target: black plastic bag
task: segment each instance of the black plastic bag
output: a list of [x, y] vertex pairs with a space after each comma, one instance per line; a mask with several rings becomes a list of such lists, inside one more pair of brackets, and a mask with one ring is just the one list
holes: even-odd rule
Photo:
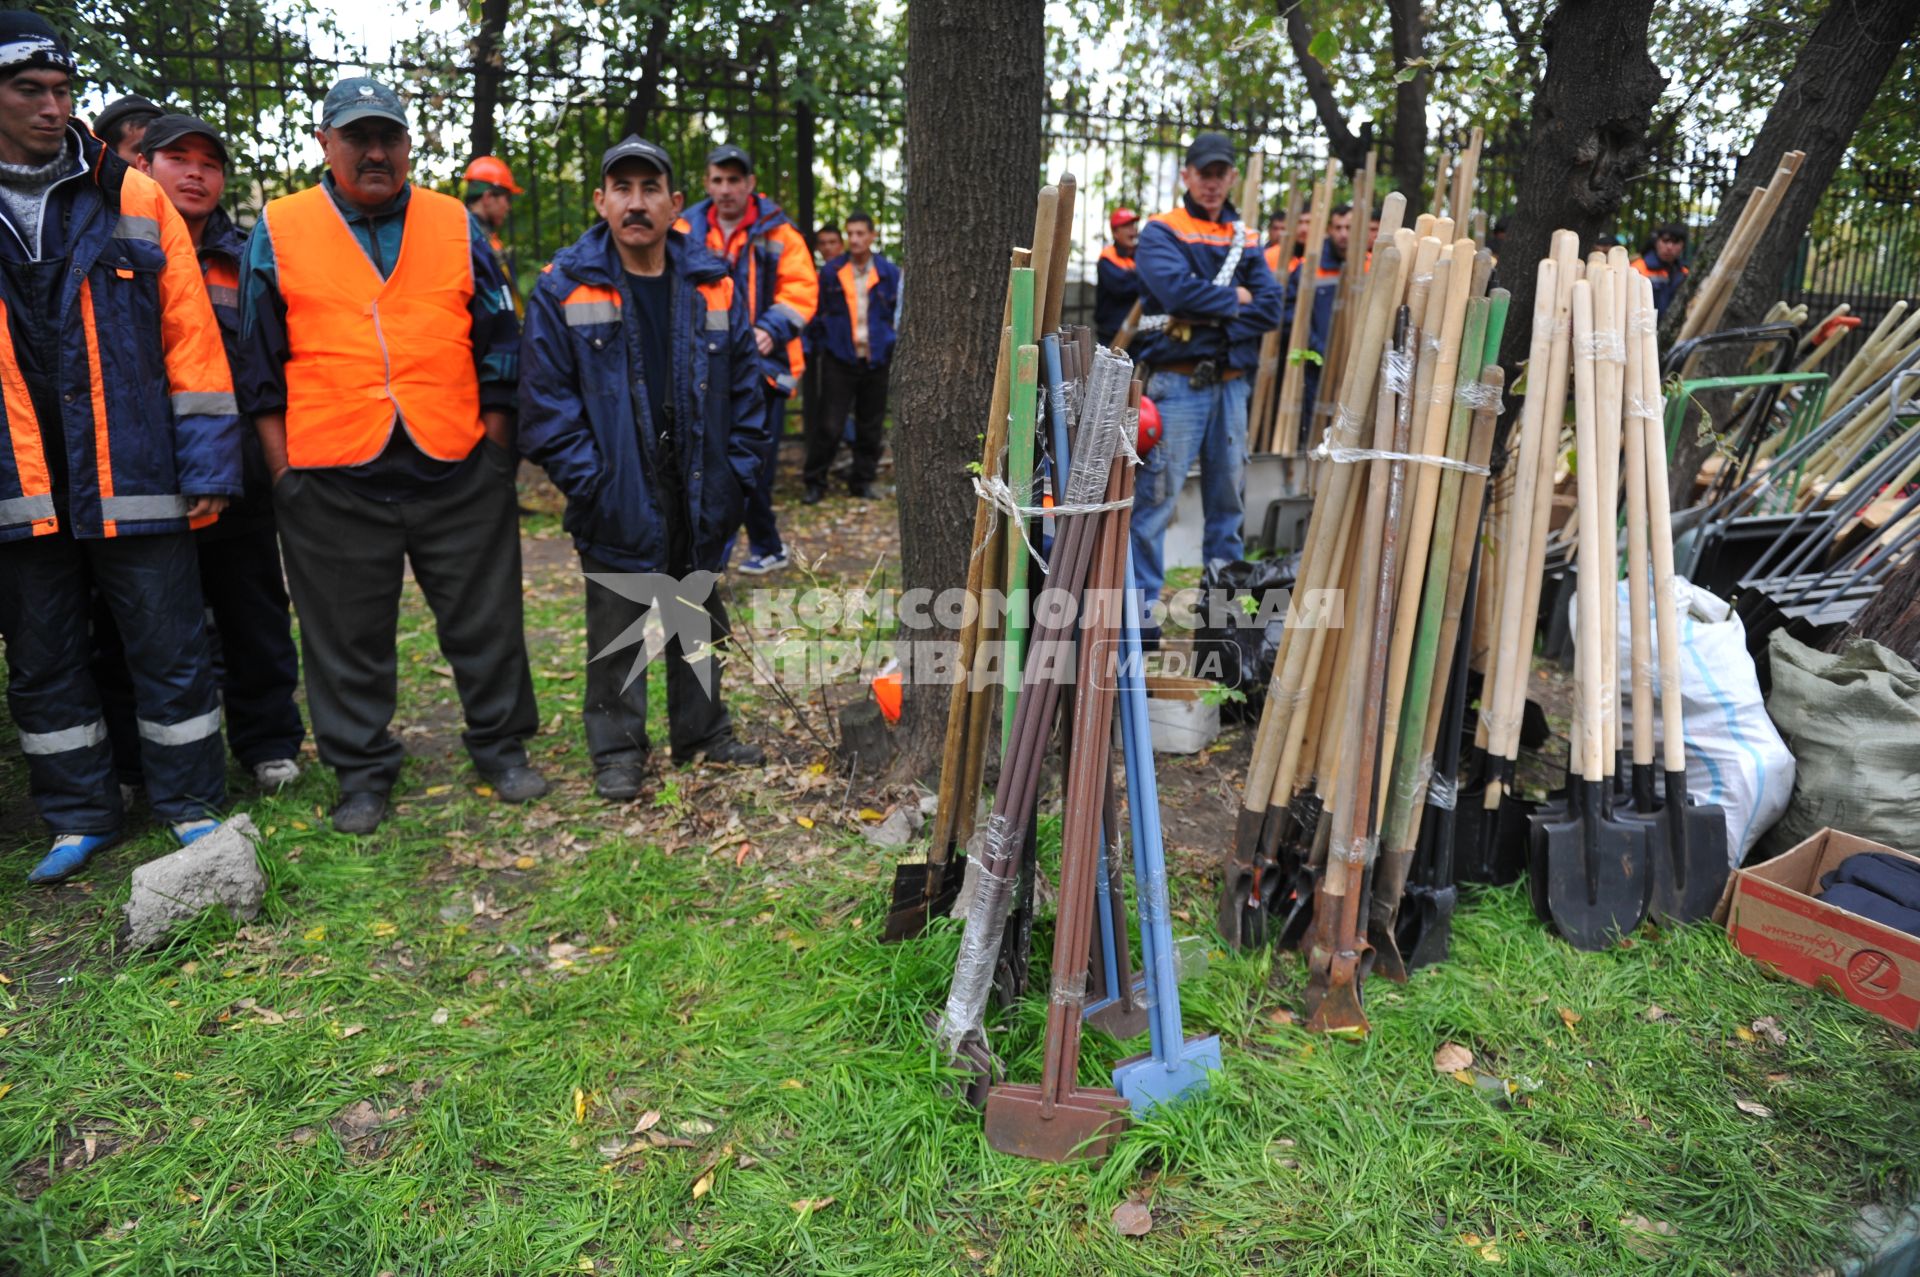
[[1278, 559], [1217, 561], [1207, 566], [1200, 583], [1203, 624], [1194, 632], [1194, 673], [1240, 691], [1246, 699], [1222, 704], [1223, 721], [1251, 721], [1257, 717], [1273, 670], [1283, 633], [1287, 600], [1296, 580], [1301, 555], [1296, 553]]

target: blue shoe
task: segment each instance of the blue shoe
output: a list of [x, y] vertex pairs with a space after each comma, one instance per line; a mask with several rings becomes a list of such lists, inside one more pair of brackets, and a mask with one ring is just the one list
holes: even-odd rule
[[742, 573], [753, 575], [762, 575], [789, 567], [791, 561], [787, 551], [783, 548], [770, 555], [750, 555], [743, 560], [737, 569]]
[[51, 884], [63, 881], [79, 872], [92, 855], [117, 843], [122, 836], [119, 832], [108, 833], [66, 834], [56, 836], [51, 851], [28, 873], [28, 882], [35, 884]]
[[182, 847], [186, 847], [218, 829], [221, 823], [215, 819], [204, 819], [182, 821], [173, 823], [171, 828], [174, 835]]

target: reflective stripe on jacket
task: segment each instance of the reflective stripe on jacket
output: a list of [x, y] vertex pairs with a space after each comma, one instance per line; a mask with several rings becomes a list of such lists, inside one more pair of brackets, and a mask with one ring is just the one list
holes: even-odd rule
[[[1253, 235], [1244, 230], [1231, 203], [1222, 206], [1219, 221], [1208, 221], [1189, 196], [1182, 207], [1147, 219], [1134, 254], [1145, 315], [1166, 314], [1174, 319], [1164, 328], [1143, 333], [1134, 346], [1141, 362], [1161, 365], [1199, 359], [1224, 359], [1227, 367], [1249, 372], [1256, 368], [1261, 337], [1280, 323], [1281, 291]], [[1244, 246], [1231, 281], [1217, 285], [1213, 282], [1236, 241]], [[1252, 301], [1244, 307], [1237, 300], [1236, 287], [1248, 288]]]
[[[858, 365], [852, 296], [855, 285], [850, 258], [845, 253], [822, 266], [820, 274], [822, 328], [828, 352], [844, 362]], [[899, 268], [876, 251], [869, 257], [873, 273], [868, 289], [868, 365], [878, 367], [888, 363], [897, 338], [894, 325], [901, 278]]]
[[[623, 267], [605, 223], [597, 223], [544, 269], [529, 299], [520, 385], [519, 444], [523, 453], [543, 468], [568, 500], [564, 523], [579, 549], [624, 571], [677, 571], [668, 560], [668, 531], [655, 474], [657, 459], [650, 396], [661, 389], [646, 385], [628, 340]], [[667, 236], [667, 269], [674, 279], [670, 303], [671, 416], [687, 516], [692, 522], [695, 569], [719, 570], [758, 471], [758, 454], [766, 438], [767, 403], [751, 327], [725, 262], [675, 230]]]
[[0, 411], [5, 417], [5, 441], [0, 443], [0, 540], [17, 540], [64, 530], [81, 539], [185, 531], [190, 497], [239, 495], [242, 489], [239, 426], [225, 352], [188, 229], [159, 186], [127, 165], [84, 130], [75, 130], [87, 171], [67, 213], [65, 264], [54, 312], [55, 351], [44, 352], [40, 364], [59, 368], [60, 436], [65, 444], [68, 484], [64, 510], [56, 502], [39, 422], [7, 319], [10, 309], [25, 304], [0, 276]]
[[1096, 296], [1094, 310], [1094, 327], [1097, 333], [1116, 333], [1124, 323], [1140, 290], [1134, 257], [1121, 255], [1113, 245], [1109, 245], [1101, 252], [1096, 269]]
[[454, 198], [416, 187], [407, 209], [402, 246], [392, 273], [383, 280], [324, 189], [315, 187], [268, 202], [263, 217], [273, 243], [288, 337], [286, 432], [290, 467], [327, 468], [365, 464], [381, 454], [398, 419], [424, 455], [444, 462], [465, 459], [483, 436], [468, 309], [474, 290], [468, 211]]
[[744, 299], [749, 323], [766, 331], [775, 344], [772, 354], [755, 358], [769, 386], [782, 396], [792, 396], [805, 369], [805, 351], [802, 334], [818, 307], [819, 286], [810, 249], [787, 215], [766, 196], [755, 194], [729, 240], [724, 240], [710, 200], [702, 200], [686, 210], [677, 227], [730, 265], [736, 288]]
[[[1323, 240], [1320, 262], [1316, 272], [1308, 342], [1308, 348], [1325, 355], [1330, 337], [1333, 305], [1343, 269], [1343, 260], [1336, 253], [1330, 240]], [[1289, 330], [1300, 285], [1300, 262], [1296, 261], [1286, 281], [1282, 310], [1282, 330]]]

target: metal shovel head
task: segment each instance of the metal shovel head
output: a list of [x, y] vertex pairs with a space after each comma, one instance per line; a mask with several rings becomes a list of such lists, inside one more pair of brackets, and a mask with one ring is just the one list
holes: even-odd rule
[[1228, 865], [1224, 873], [1217, 919], [1219, 930], [1229, 947], [1240, 950], [1255, 949], [1266, 945], [1269, 933], [1269, 914], [1281, 877], [1277, 866], [1269, 862], [1259, 866], [1259, 883], [1255, 881], [1255, 864], [1234, 862]]
[[1208, 1073], [1223, 1068], [1220, 1042], [1217, 1036], [1192, 1037], [1179, 1044], [1178, 1056], [1170, 1066], [1149, 1053], [1117, 1063], [1113, 1072], [1114, 1090], [1128, 1102], [1134, 1114], [1143, 1116], [1156, 1105], [1175, 1102], [1190, 1091], [1204, 1090], [1209, 1084]]
[[1444, 961], [1450, 950], [1451, 924], [1457, 903], [1458, 889], [1452, 885], [1429, 887], [1423, 885], [1409, 887], [1397, 920], [1398, 944], [1408, 973]]
[[989, 1145], [1001, 1153], [1054, 1162], [1082, 1159], [1103, 1160], [1129, 1124], [1129, 1103], [1116, 1092], [1105, 1088], [1075, 1088], [1053, 1105], [1051, 1115], [1044, 1115], [1042, 1087], [1031, 1084], [1006, 1084], [991, 1088], [986, 1101], [985, 1130]]
[[1565, 789], [1538, 806], [1529, 821], [1527, 875], [1530, 902], [1537, 918], [1550, 926], [1553, 920], [1548, 900], [1548, 853], [1549, 841], [1546, 830], [1571, 819], [1575, 797], [1585, 786], [1583, 779], [1570, 776]]
[[[1367, 967], [1369, 973], [1378, 975], [1397, 983], [1406, 983], [1409, 977], [1409, 969], [1400, 949], [1398, 931], [1394, 917], [1387, 915], [1384, 910], [1370, 907], [1367, 925], [1367, 936], [1370, 947], [1370, 957]], [[1409, 885], [1403, 892], [1398, 908], [1403, 914], [1408, 907], [1414, 887]]]
[[966, 862], [965, 854], [958, 854], [944, 864], [928, 863], [910, 863], [897, 866], [890, 907], [884, 925], [882, 942], [896, 942], [914, 938], [923, 933], [931, 917], [944, 915], [951, 911], [963, 881]]
[[1491, 831], [1491, 846], [1485, 860], [1487, 875], [1485, 881], [1494, 886], [1505, 886], [1518, 880], [1527, 870], [1529, 863], [1530, 819], [1538, 805], [1508, 792], [1503, 794], [1498, 812]]
[[1487, 817], [1484, 807], [1485, 784], [1458, 790], [1453, 814], [1455, 858], [1454, 877], [1456, 882], [1485, 882], [1487, 871], [1481, 861], [1483, 842], [1483, 826]]
[[1116, 996], [1088, 1004], [1083, 1011], [1084, 1020], [1117, 1040], [1125, 1040], [1147, 1033], [1151, 1011], [1146, 1004], [1146, 983], [1144, 973], [1131, 977], [1132, 996], [1129, 1005]]
[[1666, 806], [1650, 819], [1653, 850], [1652, 914], [1666, 923], [1684, 924], [1712, 916], [1730, 873], [1727, 832], [1723, 808], [1717, 805], [1693, 805], [1687, 801], [1685, 773], [1666, 773]]
[[1576, 818], [1546, 825], [1548, 905], [1555, 928], [1575, 948], [1591, 952], [1606, 949], [1637, 928], [1646, 915], [1651, 869], [1645, 829], [1637, 825], [1602, 816], [1601, 791], [1605, 782], [1584, 785]]

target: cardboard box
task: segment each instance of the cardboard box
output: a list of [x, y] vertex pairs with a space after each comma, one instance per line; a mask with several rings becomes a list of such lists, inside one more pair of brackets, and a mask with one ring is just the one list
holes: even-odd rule
[[1850, 857], [1867, 852], [1891, 853], [1920, 865], [1920, 858], [1855, 836], [1824, 829], [1779, 858], [1734, 872], [1726, 928], [1736, 948], [1798, 983], [1831, 990], [1865, 1010], [1908, 1030], [1920, 1027], [1920, 939], [1822, 902], [1819, 880]]

